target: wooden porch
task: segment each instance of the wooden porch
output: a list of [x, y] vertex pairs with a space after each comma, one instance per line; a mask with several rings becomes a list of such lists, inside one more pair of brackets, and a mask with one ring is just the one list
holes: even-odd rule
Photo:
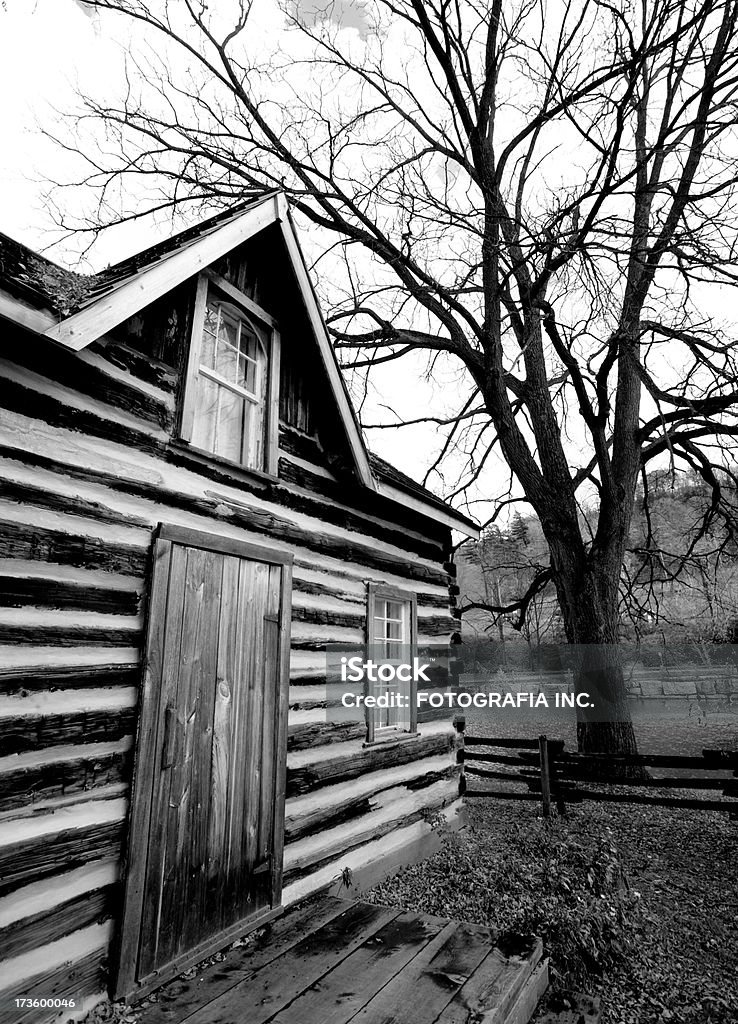
[[349, 1024], [527, 1024], [548, 982], [548, 964], [542, 958], [541, 941], [534, 938], [496, 946], [492, 934], [482, 926], [350, 900], [322, 896], [290, 911], [260, 933], [227, 952], [224, 959], [169, 983], [142, 1007], [140, 1024]]

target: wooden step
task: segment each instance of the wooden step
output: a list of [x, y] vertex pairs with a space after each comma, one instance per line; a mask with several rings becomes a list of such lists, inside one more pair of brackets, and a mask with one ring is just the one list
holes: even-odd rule
[[186, 978], [162, 991], [148, 1006], [141, 1007], [143, 1024], [366, 1024], [528, 1024], [548, 980], [548, 961], [542, 958], [542, 941], [536, 937], [495, 934], [483, 926], [355, 901], [327, 900], [290, 911], [260, 937], [228, 951], [198, 982]]
[[510, 1010], [505, 1018], [504, 1024], [528, 1024], [540, 1000], [548, 987], [549, 981], [549, 962], [547, 958], [539, 962], [527, 980]]
[[509, 942], [501, 941], [499, 946], [493, 949], [436, 1020], [434, 1024], [467, 1024], [471, 1019], [477, 1024], [527, 1024], [539, 999], [548, 984], [548, 961], [542, 961], [542, 943], [538, 937], [519, 940], [514, 947]]

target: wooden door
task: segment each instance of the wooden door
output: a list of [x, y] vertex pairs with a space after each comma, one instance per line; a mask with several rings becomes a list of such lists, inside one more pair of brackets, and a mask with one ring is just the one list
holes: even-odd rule
[[193, 531], [162, 527], [155, 544], [143, 693], [136, 758], [123, 921], [116, 994], [126, 996], [153, 987], [274, 914], [280, 903], [284, 802], [291, 570], [291, 556]]

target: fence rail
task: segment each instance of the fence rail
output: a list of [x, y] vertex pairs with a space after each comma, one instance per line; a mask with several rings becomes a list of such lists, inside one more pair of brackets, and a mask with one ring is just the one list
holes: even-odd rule
[[[563, 815], [568, 804], [595, 801], [681, 808], [727, 811], [738, 819], [738, 751], [704, 749], [701, 756], [683, 755], [644, 754], [625, 756], [602, 754], [584, 754], [566, 751], [564, 741], [541, 736], [536, 739], [517, 739], [506, 737], [466, 736], [464, 718], [458, 718], [455, 724], [461, 740], [457, 752], [457, 759], [460, 766], [460, 794], [473, 798], [540, 800], [544, 816], [549, 817], [553, 803]], [[722, 799], [700, 799], [687, 796], [655, 796], [637, 790], [672, 789], [721, 791]], [[732, 777], [686, 776], [651, 777], [646, 773], [646, 768], [692, 770], [708, 773], [732, 771]], [[472, 788], [474, 779], [497, 782], [502, 781], [526, 787], [523, 791]], [[625, 788], [626, 792], [611, 792], [613, 786]], [[500, 765], [508, 769], [491, 768], [487, 765]]]

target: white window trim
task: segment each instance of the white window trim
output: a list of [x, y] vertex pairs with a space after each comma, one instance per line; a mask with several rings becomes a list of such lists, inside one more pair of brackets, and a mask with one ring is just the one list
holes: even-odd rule
[[[417, 642], [417, 598], [415, 593], [398, 588], [381, 584], [367, 583], [367, 603], [366, 636], [367, 644], [371, 645], [381, 642], [374, 638], [374, 619], [377, 600], [391, 600], [401, 602], [408, 605], [408, 618], [409, 636], [405, 646], [413, 647]], [[376, 726], [377, 713], [375, 709], [366, 708], [367, 742], [372, 743], [405, 735], [417, 734], [417, 683], [411, 682], [410, 689], [409, 726]]]
[[264, 459], [262, 467], [250, 467], [199, 448], [195, 449], [199, 454], [215, 461], [233, 466], [244, 472], [261, 472], [276, 477], [278, 464], [280, 353], [280, 336], [276, 320], [256, 303], [225, 279], [211, 271], [198, 274], [187, 362], [183, 385], [178, 435], [181, 440], [191, 445], [196, 411], [195, 404], [196, 377], [203, 375], [254, 403], [258, 402], [256, 396], [226, 380], [209, 368], [201, 366], [203, 331], [208, 294], [211, 289], [243, 311], [245, 318], [256, 320], [266, 336], [267, 342], [265, 349], [267, 377], [265, 399]]

